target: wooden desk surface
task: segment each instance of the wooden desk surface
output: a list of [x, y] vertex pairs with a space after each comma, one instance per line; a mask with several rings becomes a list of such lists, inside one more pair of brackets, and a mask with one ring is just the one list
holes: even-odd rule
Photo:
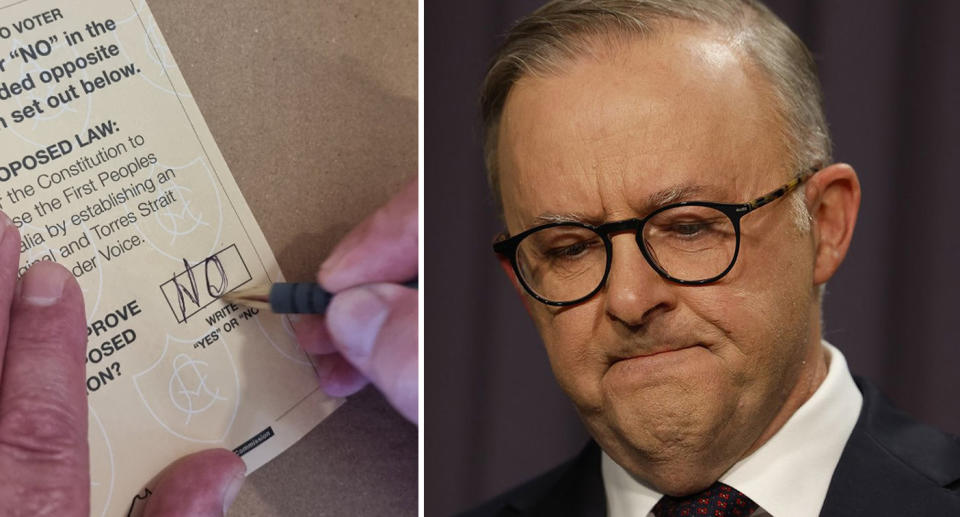
[[[288, 279], [308, 280], [334, 245], [353, 225], [384, 202], [417, 172], [417, 2], [413, 0], [289, 1], [284, 2], [155, 0], [148, 3], [222, 152]], [[417, 511], [417, 429], [391, 410], [378, 392], [368, 389], [355, 396], [294, 447], [250, 476], [229, 515], [415, 515]]]

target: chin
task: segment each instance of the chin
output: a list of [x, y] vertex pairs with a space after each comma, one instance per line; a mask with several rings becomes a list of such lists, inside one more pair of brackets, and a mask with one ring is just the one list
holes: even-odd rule
[[721, 396], [726, 392], [717, 386], [699, 379], [696, 384], [687, 385], [672, 383], [625, 393], [619, 392], [608, 393], [603, 410], [592, 415], [586, 420], [591, 433], [608, 455], [633, 474], [651, 484], [662, 492], [672, 495], [683, 495], [705, 489], [734, 464], [751, 440], [736, 440], [742, 428], [736, 424], [737, 400]]
[[[706, 443], [694, 433], [675, 433], [673, 439], [663, 440], [663, 437], [645, 433], [637, 433], [632, 436], [612, 431], [605, 433], [593, 433], [594, 437], [611, 458], [633, 475], [651, 485], [662, 493], [674, 496], [682, 496], [701, 491], [712, 484], [735, 463], [736, 459], [724, 454], [717, 455], [712, 442]], [[665, 427], [655, 433], [667, 432]]]
[[746, 408], [738, 407], [740, 398], [727, 378], [717, 373], [714, 368], [708, 366], [659, 376], [655, 379], [631, 379], [632, 382], [624, 382], [622, 377], [609, 376], [602, 389], [603, 396], [602, 411], [595, 416], [626, 442], [648, 454], [652, 461], [660, 461], [681, 454], [692, 454], [708, 449], [716, 437], [733, 421], [737, 420], [736, 414]]

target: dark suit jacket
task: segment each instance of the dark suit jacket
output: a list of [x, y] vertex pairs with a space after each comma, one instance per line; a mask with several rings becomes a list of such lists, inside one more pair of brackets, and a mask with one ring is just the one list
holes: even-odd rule
[[[960, 440], [917, 422], [893, 407], [872, 385], [858, 378], [857, 383], [863, 395], [863, 407], [835, 471], [821, 512], [821, 516], [960, 516]], [[602, 516], [606, 514], [606, 502], [600, 467], [600, 447], [592, 441], [576, 458], [492, 500], [464, 516]]]

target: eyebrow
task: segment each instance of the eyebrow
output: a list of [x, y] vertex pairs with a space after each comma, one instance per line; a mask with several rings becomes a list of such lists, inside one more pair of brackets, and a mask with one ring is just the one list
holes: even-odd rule
[[701, 185], [688, 184], [675, 186], [664, 189], [648, 196], [644, 204], [645, 211], [650, 211], [672, 203], [684, 201], [689, 201], [696, 197], [701, 196], [705, 191], [714, 189], [708, 189]]
[[540, 214], [533, 219], [533, 226], [538, 226], [544, 224], [563, 222], [578, 222], [596, 225], [601, 223], [602, 219], [584, 214], [580, 212], [570, 212], [562, 213], [546, 212]]
[[[682, 184], [663, 189], [648, 196], [643, 202], [639, 213], [646, 214], [669, 204], [692, 200], [707, 201], [699, 198], [707, 196], [720, 197], [721, 191], [715, 187], [696, 184]], [[605, 222], [604, 217], [591, 216], [581, 212], [545, 212], [536, 216], [533, 220], [533, 226], [559, 222], [577, 222], [589, 224], [596, 226]]]

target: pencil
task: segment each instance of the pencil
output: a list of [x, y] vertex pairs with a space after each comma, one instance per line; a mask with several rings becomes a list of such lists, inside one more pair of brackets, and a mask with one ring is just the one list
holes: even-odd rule
[[[333, 295], [316, 283], [275, 283], [271, 285], [260, 286], [231, 292], [224, 295], [220, 298], [227, 302], [240, 304], [250, 307], [267, 310], [280, 314], [321, 314], [325, 312]], [[418, 280], [414, 279], [401, 285], [414, 289], [418, 289]]]

